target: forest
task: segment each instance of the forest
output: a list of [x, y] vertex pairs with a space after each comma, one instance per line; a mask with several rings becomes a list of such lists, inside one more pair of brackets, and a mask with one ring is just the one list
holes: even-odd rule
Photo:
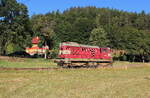
[[28, 14], [28, 9], [26, 5], [19, 3], [15, 0], [2, 0], [0, 3], [0, 55], [7, 55], [17, 51], [25, 51], [25, 48], [31, 46], [31, 41], [32, 37], [39, 36], [41, 40], [39, 46], [42, 46], [46, 42], [47, 44], [54, 53], [51, 53], [55, 55], [57, 53], [59, 42], [77, 42], [81, 44], [94, 45], [102, 47], [109, 47], [116, 50], [123, 50], [126, 52], [121, 55], [114, 55], [114, 59], [129, 61], [150, 61], [150, 14], [143, 11], [139, 13], [135, 12], [128, 12], [120, 10], [107, 8], [97, 8], [93, 6], [83, 7], [73, 7], [66, 10], [62, 12], [58, 11], [48, 12], [45, 14], [40, 14], [32, 15], [30, 18]]

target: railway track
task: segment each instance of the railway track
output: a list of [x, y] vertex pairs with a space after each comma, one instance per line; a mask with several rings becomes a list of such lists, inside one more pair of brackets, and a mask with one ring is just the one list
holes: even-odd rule
[[98, 68], [94, 66], [87, 66], [89, 67], [85, 66], [75, 66], [73, 67], [63, 67], [49, 68], [12, 68], [4, 67], [0, 67], [0, 71], [1, 71], [5, 70], [3, 71], [7, 70], [5, 71], [10, 70], [14, 71], [12, 70], [16, 71], [23, 70], [21, 71], [25, 70], [29, 71], [32, 70], [30, 71], [34, 70], [38, 70], [36, 71], [41, 70], [39, 71], [44, 70], [42, 71], [47, 70], [54, 70], [67, 69], [77, 69], [84, 68], [84, 69], [88, 68], [86, 69], [91, 68]]
[[30, 71], [34, 70], [38, 70], [36, 71], [40, 70], [38, 71], [44, 70], [42, 71], [47, 70], [54, 70], [67, 69], [73, 69], [86, 68], [97, 68], [95, 67], [84, 67], [80, 66], [82, 67], [65, 67], [51, 68], [10, 68], [4, 67], [0, 67], [0, 71], [1, 71], [5, 70], [3, 71], [7, 70], [5, 71], [9, 70], [7, 71], [11, 70], [14, 71], [12, 70], [16, 71], [23, 70], [21, 71], [25, 70], [29, 71], [32, 70]]
[[[92, 68], [96, 68], [97, 70], [97, 67], [88, 67], [81, 66], [79, 67], [62, 67], [48, 68], [14, 68], [0, 67], [0, 71], [6, 71], [4, 70], [8, 71], [6, 70], [10, 71], [9, 70], [15, 71], [19, 71], [23, 70], [21, 71], [25, 70], [30, 71], [35, 70], [40, 71], [44, 70], [42, 71], [49, 70], [57, 70], [70, 69], [75, 69], [86, 68], [84, 69], [88, 68], [86, 69]], [[132, 64], [134, 65], [130, 64], [129, 65], [123, 66], [119, 66], [105, 67], [98, 67], [98, 68], [102, 69], [100, 68], [104, 69], [102, 68], [115, 69], [126, 69], [131, 68], [144, 67], [150, 67], [150, 65], [146, 65], [134, 64], [136, 65]]]

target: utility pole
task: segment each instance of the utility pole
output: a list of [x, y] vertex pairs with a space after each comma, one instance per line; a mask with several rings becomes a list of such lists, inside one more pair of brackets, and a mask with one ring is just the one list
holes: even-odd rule
[[[45, 48], [45, 51], [44, 58], [47, 59], [47, 51]], [[46, 48], [47, 44], [45, 40], [45, 46], [44, 47]]]

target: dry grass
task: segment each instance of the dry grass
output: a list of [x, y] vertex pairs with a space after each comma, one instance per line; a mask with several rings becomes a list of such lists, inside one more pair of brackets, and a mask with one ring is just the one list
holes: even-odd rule
[[56, 70], [50, 71], [1, 71], [0, 74], [0, 97], [3, 98], [150, 98], [150, 67], [143, 67], [139, 68], [131, 68], [126, 70], [112, 69], [62, 69], [55, 71]]
[[[92, 69], [65, 69], [41, 71], [0, 71], [0, 98], [150, 98], [150, 70], [149, 63], [142, 64], [142, 63], [117, 62], [116, 62], [114, 64], [114, 68]], [[17, 68], [26, 67], [56, 67], [56, 64], [49, 60], [39, 59], [25, 59], [22, 61], [16, 61], [0, 60], [0, 67], [19, 67]], [[129, 67], [128, 66], [138, 66], [136, 65], [140, 65], [140, 67]], [[128, 67], [127, 68], [124, 67], [126, 66]]]

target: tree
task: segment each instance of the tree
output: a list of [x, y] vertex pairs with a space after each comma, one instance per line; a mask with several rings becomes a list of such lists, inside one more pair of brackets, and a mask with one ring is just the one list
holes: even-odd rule
[[136, 29], [132, 27], [130, 27], [126, 26], [128, 27], [123, 27], [119, 29], [118, 38], [116, 38], [120, 48], [124, 50], [126, 50], [127, 54], [130, 55], [130, 56], [132, 59], [133, 62], [137, 56], [139, 56], [141, 61], [142, 59], [144, 63], [144, 61], [145, 55], [148, 54], [148, 49], [149, 51], [148, 47], [149, 47], [147, 43], [148, 40], [145, 34], [145, 33], [140, 30]]
[[50, 15], [34, 15], [34, 17], [33, 15], [31, 19], [32, 27], [32, 31], [34, 32], [33, 36], [37, 36], [45, 38], [44, 39], [45, 44], [48, 44], [46, 45], [51, 46], [52, 41], [51, 43], [53, 37], [55, 34], [54, 30], [56, 23]]
[[107, 35], [107, 34], [104, 29], [99, 27], [100, 28], [96, 28], [92, 30], [91, 34], [89, 39], [91, 44], [93, 45], [97, 45], [101, 47], [107, 47], [109, 44], [109, 39], [106, 38], [108, 38]]
[[[15, 0], [5, 0], [5, 6], [0, 6], [0, 17], [2, 17], [0, 21], [0, 26], [2, 29], [0, 32], [0, 38], [1, 38], [0, 42], [1, 48], [0, 52], [1, 52], [0, 54], [5, 54], [6, 49], [7, 49], [6, 47], [11, 43], [16, 45], [20, 47], [17, 47], [23, 50], [29, 43], [28, 44], [30, 37], [30, 33], [29, 22], [28, 11], [26, 6], [20, 3], [16, 3], [18, 2]], [[14, 45], [9, 45], [12, 46]]]

